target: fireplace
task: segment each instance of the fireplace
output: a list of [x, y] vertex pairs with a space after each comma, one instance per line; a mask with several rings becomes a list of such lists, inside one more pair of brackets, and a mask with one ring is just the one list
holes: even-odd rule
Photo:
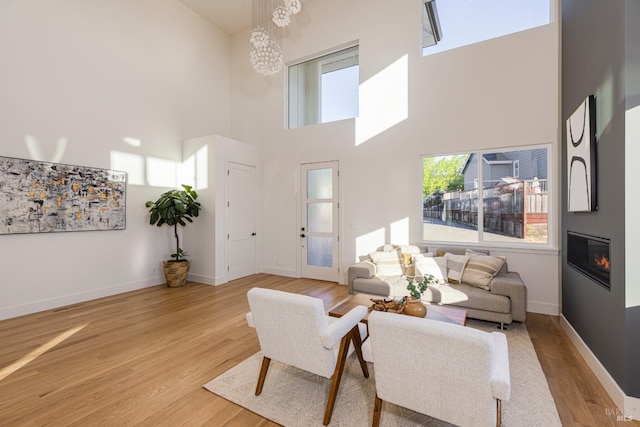
[[610, 280], [610, 272], [611, 262], [609, 252], [610, 240], [605, 238], [597, 237], [568, 231], [567, 258], [568, 264], [600, 285], [609, 290], [611, 289]]

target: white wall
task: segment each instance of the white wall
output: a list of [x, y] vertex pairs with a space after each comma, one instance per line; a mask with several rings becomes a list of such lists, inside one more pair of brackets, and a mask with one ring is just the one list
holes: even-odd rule
[[[360, 48], [360, 118], [288, 130], [284, 129], [285, 95], [285, 74], [268, 79], [257, 75], [248, 64], [248, 34], [242, 33], [232, 38], [232, 137], [261, 146], [263, 170], [263, 270], [295, 276], [299, 274], [298, 192], [300, 163], [339, 160], [341, 169], [341, 272], [346, 275], [346, 268], [362, 254], [387, 241], [392, 241], [399, 235], [414, 243], [420, 239], [420, 154], [443, 154], [468, 150], [548, 143], [553, 145], [556, 201], [560, 182], [557, 161], [560, 151], [558, 139], [558, 60], [559, 26], [554, 24], [427, 57], [420, 55], [420, 1], [354, 0], [350, 1], [324, 0], [304, 2], [302, 14], [295, 15], [284, 42], [285, 60], [291, 62], [358, 40]], [[524, 255], [514, 253], [515, 263], [509, 263], [524, 276], [528, 286], [530, 310], [559, 314], [559, 256], [556, 250]], [[556, 232], [552, 246], [557, 250]], [[556, 209], [554, 217], [556, 228], [558, 221]]]
[[[182, 160], [182, 140], [201, 135], [214, 134], [228, 135], [230, 130], [230, 38], [176, 0], [147, 0], [125, 1], [103, 0], [1, 0], [0, 9], [0, 156], [52, 160], [60, 137], [68, 142], [58, 160], [62, 163], [125, 170], [129, 173], [127, 200], [127, 228], [123, 231], [83, 232], [0, 236], [0, 266], [3, 272], [0, 281], [0, 319], [164, 282], [160, 262], [172, 252], [173, 241], [170, 227], [150, 227], [144, 203], [177, 184], [177, 166]], [[140, 146], [128, 145], [122, 138], [134, 138], [140, 141]], [[26, 142], [28, 138], [36, 142], [30, 152]]]

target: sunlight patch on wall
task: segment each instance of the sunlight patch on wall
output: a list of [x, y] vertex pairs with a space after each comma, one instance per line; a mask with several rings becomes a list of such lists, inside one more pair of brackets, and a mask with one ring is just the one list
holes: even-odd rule
[[170, 160], [148, 157], [146, 160], [146, 180], [148, 185], [158, 187], [166, 187], [173, 188], [177, 186], [177, 163]]
[[610, 69], [606, 75], [606, 77], [602, 83], [597, 89], [595, 94], [596, 98], [596, 127], [597, 137], [600, 137], [605, 129], [609, 126], [614, 114], [615, 105], [615, 99], [620, 99], [620, 95], [615, 93], [615, 85], [613, 73]]
[[354, 260], [359, 262], [358, 256], [364, 255], [374, 251], [385, 244], [385, 236], [386, 232], [385, 228], [381, 228], [357, 237], [356, 236], [355, 253]]
[[[637, 196], [637, 186], [631, 184], [640, 182], [640, 168], [635, 164], [640, 155], [640, 105], [626, 111], [625, 150], [625, 235], [630, 236], [640, 236], [640, 223], [635, 219], [640, 208], [640, 200]], [[625, 289], [626, 307], [640, 306], [640, 271], [633, 262], [625, 262]], [[639, 259], [640, 251], [635, 239], [627, 238], [625, 242], [625, 256], [627, 260]]]
[[191, 155], [181, 163], [177, 165], [178, 183], [188, 185], [197, 188], [195, 183], [196, 179], [196, 162], [195, 155]]
[[186, 184], [191, 186], [198, 190], [203, 190], [208, 188], [208, 146], [204, 145], [193, 154], [183, 161], [181, 165], [178, 165], [178, 170], [179, 184]]
[[[146, 185], [154, 187], [177, 188], [182, 184], [187, 184], [198, 190], [202, 190], [208, 187], [208, 148], [206, 144], [182, 162], [178, 162], [170, 160], [144, 156], [120, 151], [110, 151], [110, 169], [127, 172], [128, 185]], [[122, 140], [129, 145], [137, 148], [136, 144], [141, 143], [140, 139], [127, 137]]]
[[142, 142], [139, 138], [131, 137], [124, 137], [123, 140], [127, 145], [134, 147], [141, 147], [142, 143]]
[[359, 116], [356, 120], [356, 141], [354, 145], [358, 146], [408, 118], [408, 56], [406, 54], [360, 85]]
[[400, 220], [391, 223], [390, 228], [390, 238], [389, 242], [393, 244], [404, 245], [409, 245], [409, 218], [407, 217]]
[[196, 183], [195, 188], [198, 190], [203, 190], [208, 188], [208, 184], [209, 180], [208, 175], [208, 147], [209, 146], [205, 145], [196, 152]]
[[135, 154], [116, 151], [110, 151], [110, 168], [114, 170], [123, 171], [127, 171], [127, 183], [134, 185], [145, 185], [145, 162], [143, 157]]
[[41, 144], [36, 137], [27, 134], [25, 137], [25, 144], [29, 152], [31, 160], [42, 161], [56, 163], [60, 163], [66, 150], [68, 142], [66, 137], [60, 137], [56, 145], [55, 150], [51, 158], [46, 158], [42, 151]]

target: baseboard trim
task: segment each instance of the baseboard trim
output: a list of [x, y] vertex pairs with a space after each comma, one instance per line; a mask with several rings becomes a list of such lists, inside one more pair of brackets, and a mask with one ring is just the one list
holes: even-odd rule
[[559, 306], [555, 304], [551, 304], [543, 302], [531, 301], [527, 301], [527, 312], [530, 312], [542, 314], [556, 316], [560, 316], [560, 310]]
[[640, 399], [631, 396], [627, 396], [586, 344], [564, 316], [560, 314], [560, 322], [561, 326], [585, 361], [616, 405], [616, 408], [611, 408], [611, 413], [607, 415], [615, 421], [623, 421], [636, 420], [640, 419]]
[[294, 278], [298, 278], [300, 277], [297, 271], [295, 270], [291, 270], [278, 268], [268, 267], [263, 267], [262, 270], [263, 273], [282, 276]]
[[188, 281], [204, 284], [215, 286], [226, 283], [224, 276], [215, 276], [215, 277], [203, 275], [193, 274], [188, 274]]
[[76, 293], [48, 299], [41, 300], [19, 305], [0, 308], [0, 320], [8, 319], [49, 310], [113, 295], [159, 285], [165, 283], [164, 277], [157, 277], [141, 281], [122, 284]]

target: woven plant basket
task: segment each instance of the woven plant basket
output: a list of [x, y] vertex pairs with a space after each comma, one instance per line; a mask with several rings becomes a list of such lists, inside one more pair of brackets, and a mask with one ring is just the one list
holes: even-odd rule
[[187, 280], [189, 269], [190, 269], [191, 261], [186, 260], [184, 261], [163, 261], [163, 267], [168, 287], [180, 287], [185, 285]]

